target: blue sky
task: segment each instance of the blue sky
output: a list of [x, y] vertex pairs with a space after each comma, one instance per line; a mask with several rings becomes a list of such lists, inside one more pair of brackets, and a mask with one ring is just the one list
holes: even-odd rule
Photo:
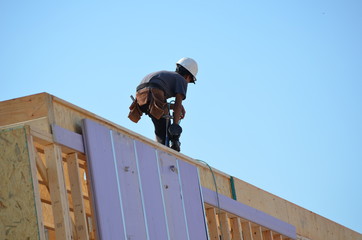
[[189, 86], [187, 98], [184, 103], [187, 113], [181, 124], [183, 128], [181, 152], [193, 158], [201, 159], [218, 169], [357, 231], [361, 233], [362, 193], [362, 2], [357, 0], [331, 1], [177, 1], [64, 1], [60, 2], [38, 1], [0, 1], [0, 80], [2, 84], [0, 101], [41, 92], [47, 92], [88, 110], [154, 140], [152, 123], [145, 116], [137, 125], [127, 119], [131, 95], [144, 75], [157, 70], [174, 70], [176, 61], [185, 56], [194, 58], [199, 64], [198, 83]]

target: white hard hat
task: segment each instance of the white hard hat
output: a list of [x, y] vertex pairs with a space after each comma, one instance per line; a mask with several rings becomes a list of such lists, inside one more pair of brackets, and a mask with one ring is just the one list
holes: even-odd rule
[[193, 75], [194, 79], [195, 82], [196, 80], [196, 76], [198, 71], [198, 67], [197, 63], [194, 59], [185, 57], [183, 58], [182, 58], [175, 64], [183, 66], [186, 69]]

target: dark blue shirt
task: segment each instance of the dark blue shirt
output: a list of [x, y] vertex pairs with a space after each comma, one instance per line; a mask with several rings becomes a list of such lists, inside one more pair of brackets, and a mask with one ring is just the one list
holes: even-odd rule
[[175, 97], [177, 93], [178, 94], [182, 94], [183, 96], [183, 101], [186, 97], [187, 87], [187, 82], [184, 77], [177, 73], [178, 72], [166, 71], [160, 71], [152, 73], [144, 77], [140, 84], [148, 83], [152, 83], [158, 85], [165, 93], [166, 98], [168, 98]]

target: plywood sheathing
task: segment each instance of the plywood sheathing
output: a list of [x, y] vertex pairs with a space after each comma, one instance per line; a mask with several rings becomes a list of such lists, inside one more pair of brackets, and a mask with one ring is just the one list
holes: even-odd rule
[[36, 168], [34, 159], [34, 153], [27, 147], [32, 143], [26, 127], [19, 128], [0, 131], [0, 221], [0, 239], [45, 239], [44, 231], [41, 216], [41, 209], [39, 193], [37, 186]]

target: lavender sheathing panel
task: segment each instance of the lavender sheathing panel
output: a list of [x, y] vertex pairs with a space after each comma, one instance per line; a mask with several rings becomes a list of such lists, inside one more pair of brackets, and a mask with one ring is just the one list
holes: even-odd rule
[[116, 170], [114, 162], [114, 156], [112, 148], [112, 144], [110, 134], [110, 130], [103, 126], [90, 120], [86, 119], [83, 122], [83, 136], [85, 144], [90, 175], [90, 179], [92, 188], [92, 195], [94, 204], [97, 226], [98, 239], [117, 240], [126, 240], [124, 230], [123, 213], [120, 202], [121, 202]]

